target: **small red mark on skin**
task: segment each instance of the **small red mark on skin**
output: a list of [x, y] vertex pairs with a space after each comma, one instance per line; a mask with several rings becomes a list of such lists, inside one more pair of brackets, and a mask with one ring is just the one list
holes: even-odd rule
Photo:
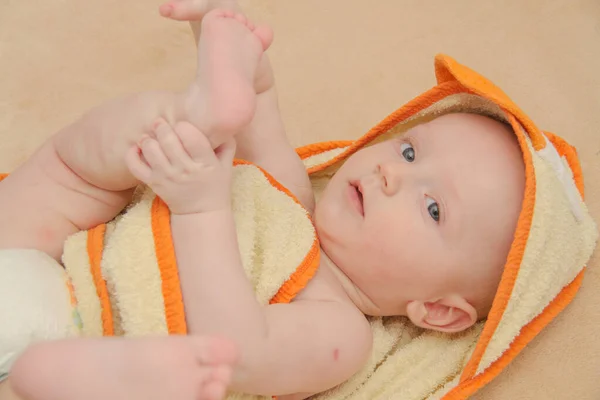
[[334, 349], [333, 354], [334, 361], [338, 361], [339, 359], [339, 349], [335, 348], [337, 349]]

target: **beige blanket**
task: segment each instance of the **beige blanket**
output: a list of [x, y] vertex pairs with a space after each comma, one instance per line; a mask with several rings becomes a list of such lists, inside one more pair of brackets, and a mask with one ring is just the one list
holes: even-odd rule
[[[284, 2], [274, 0], [250, 2], [249, 12], [273, 23], [278, 37], [271, 53], [277, 74], [284, 118], [295, 144], [359, 136], [381, 118], [433, 83], [429, 66], [434, 52], [445, 51], [496, 80], [542, 127], [558, 132], [578, 147], [586, 178], [587, 195], [592, 213], [598, 217], [599, 142], [597, 134], [600, 85], [596, 76], [600, 66], [600, 57], [592, 50], [600, 37], [598, 26], [599, 4], [593, 0], [561, 2], [504, 2], [504, 9], [472, 1], [453, 2], [435, 7], [415, 2], [380, 1], [376, 2], [320, 1]], [[41, 4], [0, 2], [0, 133], [3, 143], [0, 170], [7, 171], [27, 157], [39, 142], [87, 108], [110, 96], [150, 88], [179, 88], [193, 75], [194, 59], [191, 37], [186, 26], [159, 20], [148, 1], [116, 2], [112, 0], [84, 2], [49, 0]], [[597, 257], [590, 265], [580, 294], [571, 306], [534, 341], [499, 378], [476, 396], [487, 399], [571, 398], [590, 399], [600, 396], [595, 374], [600, 368], [600, 342], [592, 329], [600, 320], [598, 308], [598, 265]], [[336, 115], [328, 114], [335, 103]], [[563, 367], [559, 375], [555, 367], [559, 364]]]

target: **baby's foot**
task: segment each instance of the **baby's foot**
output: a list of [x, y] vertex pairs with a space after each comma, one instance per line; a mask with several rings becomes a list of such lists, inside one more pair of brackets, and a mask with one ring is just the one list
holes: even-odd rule
[[242, 12], [237, 0], [171, 0], [159, 6], [159, 12], [163, 17], [179, 21], [188, 21], [193, 31], [197, 45], [200, 37], [202, 18], [212, 10], [226, 10], [238, 13]]
[[213, 146], [218, 146], [252, 121], [256, 105], [256, 93], [254, 87], [255, 74], [264, 51], [271, 43], [272, 33], [269, 28], [261, 27], [257, 28], [242, 15], [231, 11], [215, 10], [204, 16], [199, 43], [198, 70], [196, 81], [189, 90], [186, 102], [186, 109], [188, 120], [208, 136]]
[[[243, 12], [237, 0], [170, 0], [159, 7], [160, 14], [164, 17], [179, 21], [188, 21], [194, 33], [196, 44], [199, 44], [202, 22], [204, 16], [211, 11], [216, 9], [227, 10], [237, 13]], [[254, 83], [256, 94], [260, 94], [267, 91], [274, 86], [274, 78], [272, 68], [268, 58], [265, 54], [261, 59], [257, 68]], [[253, 27], [252, 22], [249, 26]]]
[[[203, 19], [210, 11], [219, 9], [241, 14], [242, 10], [237, 0], [170, 0], [166, 3], [162, 4], [159, 8], [160, 14], [164, 17], [179, 21], [188, 21], [193, 31], [197, 45], [200, 39], [201, 29]], [[271, 66], [267, 56], [263, 56], [256, 71], [255, 84], [256, 93], [259, 94], [271, 88], [274, 84], [274, 79]], [[264, 33], [272, 38], [272, 33], [269, 28], [259, 27], [258, 32], [267, 29]], [[251, 29], [255, 29], [254, 25], [250, 20], [248, 24]]]
[[135, 339], [79, 339], [45, 343], [32, 347], [15, 363], [10, 382], [15, 393], [27, 400], [61, 399], [66, 400], [103, 400], [107, 399], [120, 400], [176, 399], [181, 400], [219, 400], [224, 397], [232, 375], [232, 369], [237, 358], [237, 351], [231, 342], [221, 339], [193, 336]]

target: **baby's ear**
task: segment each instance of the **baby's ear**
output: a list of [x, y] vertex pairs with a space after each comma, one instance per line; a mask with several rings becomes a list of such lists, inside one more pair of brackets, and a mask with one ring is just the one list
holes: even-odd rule
[[417, 326], [427, 329], [450, 333], [459, 332], [467, 329], [473, 325], [477, 320], [477, 313], [475, 308], [463, 298], [457, 295], [453, 295], [434, 301], [423, 302], [421, 301], [411, 301], [407, 306], [407, 317]]

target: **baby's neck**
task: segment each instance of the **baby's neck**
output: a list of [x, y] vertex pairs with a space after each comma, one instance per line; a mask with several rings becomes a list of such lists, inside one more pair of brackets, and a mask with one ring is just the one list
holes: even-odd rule
[[339, 289], [363, 314], [373, 316], [381, 315], [379, 308], [369, 297], [365, 295], [359, 287], [353, 283], [349, 277], [330, 259], [321, 247], [321, 263], [320, 267], [326, 278], [331, 284], [336, 286], [335, 289]]

